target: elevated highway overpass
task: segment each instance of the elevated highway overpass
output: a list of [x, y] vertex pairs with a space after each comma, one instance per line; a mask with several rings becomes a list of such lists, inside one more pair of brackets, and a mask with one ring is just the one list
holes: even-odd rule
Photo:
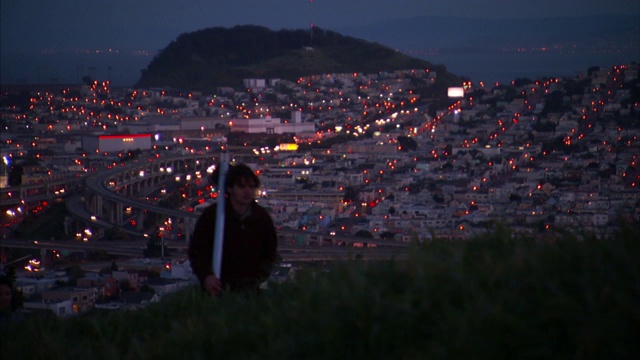
[[[351, 247], [290, 245], [282, 242], [279, 246], [279, 253], [283, 262], [324, 261], [349, 260], [371, 260], [404, 259], [408, 254], [407, 249], [402, 247], [386, 248], [375, 248], [365, 247], [359, 248]], [[68, 240], [62, 241], [40, 240], [4, 240], [0, 246], [6, 248], [13, 248], [36, 249], [40, 250], [42, 260], [46, 259], [47, 253], [55, 250], [59, 251], [84, 252], [102, 251], [108, 254], [136, 258], [144, 258], [144, 251], [147, 243], [143, 241], [91, 241], [87, 242]], [[168, 249], [166, 259], [183, 259], [187, 257], [186, 250], [187, 246], [183, 243], [170, 243], [166, 245]]]
[[[166, 246], [177, 256], [184, 256], [191, 232], [199, 214], [166, 208], [138, 199], [138, 194], [146, 189], [163, 187], [167, 181], [172, 181], [175, 173], [191, 173], [199, 171], [206, 177], [206, 169], [218, 161], [211, 155], [191, 155], [160, 159], [156, 159], [152, 162], [139, 162], [86, 176], [84, 180], [84, 195], [73, 195], [67, 199], [67, 208], [72, 217], [84, 225], [106, 230], [117, 226], [134, 240], [128, 241], [97, 241], [83, 242], [79, 241], [59, 242], [38, 241], [25, 245], [25, 242], [3, 242], [2, 246], [26, 246], [53, 249], [63, 248], [75, 251], [103, 250], [112, 254], [142, 257], [147, 242], [144, 237], [143, 221], [138, 221], [140, 227], [132, 231], [122, 226], [125, 219], [125, 208], [137, 209], [137, 213], [178, 219], [184, 226], [185, 241], [167, 241]], [[394, 258], [407, 255], [408, 244], [402, 242], [347, 236], [319, 234], [307, 231], [284, 228], [279, 228], [278, 232], [280, 239], [280, 251], [285, 261], [307, 261], [344, 259], [356, 256], [360, 258]], [[168, 172], [167, 168], [172, 168], [173, 172]]]
[[65, 175], [53, 175], [40, 182], [36, 183], [23, 184], [18, 186], [6, 187], [0, 189], [0, 204], [4, 208], [21, 205], [25, 203], [32, 203], [42, 201], [49, 201], [60, 197], [64, 197], [74, 192], [83, 185], [84, 180], [80, 174], [67, 174]]
[[[171, 180], [169, 175], [161, 169], [181, 163], [181, 167], [184, 173], [191, 171], [203, 171], [211, 165], [215, 164], [216, 160], [213, 156], [189, 156], [166, 159], [156, 164], [133, 164], [126, 167], [114, 169], [89, 176], [86, 180], [86, 190], [88, 194], [84, 204], [88, 206], [86, 211], [78, 211], [75, 215], [87, 222], [92, 222], [87, 216], [94, 216], [105, 226], [113, 226], [113, 224], [122, 224], [123, 219], [124, 207], [132, 207], [148, 213], [158, 214], [164, 217], [171, 217], [182, 220], [186, 239], [185, 244], [189, 242], [189, 237], [198, 218], [199, 214], [161, 207], [154, 204], [138, 200], [133, 195], [143, 187], [162, 185], [163, 181]], [[333, 246], [340, 244], [373, 247], [407, 247], [407, 243], [388, 240], [369, 239], [350, 236], [326, 235], [300, 230], [282, 228], [277, 231], [285, 241], [293, 242], [294, 238], [301, 239], [306, 245]]]

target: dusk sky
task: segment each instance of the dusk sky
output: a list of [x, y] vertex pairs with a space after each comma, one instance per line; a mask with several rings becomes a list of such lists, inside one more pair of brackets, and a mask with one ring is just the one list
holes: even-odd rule
[[406, 19], [422, 16], [448, 16], [482, 18], [529, 18], [616, 14], [636, 14], [640, 17], [640, 2], [636, 0], [451, 0], [280, 0], [237, 0], [231, 1], [209, 0], [1, 0], [1, 39], [3, 77], [11, 78], [11, 74], [20, 71], [7, 68], [21, 63], [4, 56], [13, 53], [52, 50], [112, 48], [120, 50], [146, 49], [156, 52], [182, 33], [217, 26], [229, 27], [246, 24], [262, 25], [274, 29], [293, 29], [308, 28], [311, 23], [321, 28], [339, 31], [344, 28], [378, 23], [391, 20]]
[[[143, 46], [144, 42], [155, 43], [154, 30], [172, 30], [177, 34], [214, 26], [231, 26], [241, 24], [263, 25], [274, 29], [287, 28], [306, 28], [311, 23], [323, 28], [332, 29], [421, 16], [451, 16], [489, 18], [524, 18], [616, 14], [640, 14], [640, 2], [636, 0], [460, 0], [239, 0], [230, 1], [209, 0], [2, 0], [1, 5], [2, 43], [13, 46], [60, 44], [63, 37], [71, 41], [82, 38], [82, 43], [91, 38], [92, 33], [102, 34], [110, 30], [120, 33], [120, 29], [131, 29], [130, 37]], [[129, 45], [123, 38], [112, 38], [112, 46]], [[93, 29], [97, 24], [101, 29]], [[71, 33], [65, 29], [76, 31]]]

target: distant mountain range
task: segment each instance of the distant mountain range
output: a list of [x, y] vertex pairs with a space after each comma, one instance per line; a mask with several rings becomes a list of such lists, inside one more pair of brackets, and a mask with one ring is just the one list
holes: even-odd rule
[[294, 81], [302, 76], [331, 73], [349, 73], [354, 72], [375, 73], [406, 69], [429, 69], [438, 73], [438, 80], [460, 82], [454, 74], [449, 74], [443, 66], [436, 66], [426, 61], [411, 57], [385, 46], [342, 35], [336, 32], [315, 28], [308, 30], [286, 30], [274, 31], [264, 27], [247, 25], [230, 28], [211, 28], [183, 34], [161, 51], [142, 72], [142, 76], [136, 85], [140, 87], [165, 86], [213, 92], [219, 86], [242, 86], [242, 80], [246, 78], [279, 78]]
[[[636, 14], [620, 16], [604, 16], [498, 20], [450, 17], [421, 17], [383, 22], [358, 27], [338, 27], [327, 29], [341, 37], [381, 45], [390, 53], [397, 52], [435, 65], [435, 70], [442, 69], [477, 80], [493, 80], [508, 81], [521, 76], [533, 77], [543, 75], [574, 75], [593, 65], [607, 66], [640, 61], [640, 17]], [[151, 18], [138, 21], [120, 21], [116, 27], [107, 17], [95, 17], [90, 32], [83, 24], [71, 22], [55, 27], [47, 23], [34, 27], [37, 34], [46, 34], [28, 40], [4, 30], [0, 35], [0, 52], [2, 56], [1, 78], [4, 83], [79, 82], [83, 75], [112, 79], [114, 84], [131, 86], [135, 83], [157, 84], [162, 77], [175, 76], [173, 83], [181, 86], [194, 80], [199, 88], [215, 86], [213, 79], [220, 79], [220, 83], [246, 75], [263, 77], [271, 74], [259, 69], [251, 69], [246, 66], [219, 66], [217, 77], [199, 77], [193, 69], [177, 69], [163, 75], [159, 69], [177, 59], [182, 59], [178, 53], [171, 59], [162, 54], [169, 48], [179, 48], [192, 37], [174, 23], [154, 24]], [[304, 54], [299, 49], [312, 43], [309, 30], [299, 30], [297, 56], [314, 57], [314, 62], [328, 62], [320, 56], [335, 56], [319, 51]], [[197, 68], [217, 66], [221, 60], [203, 57], [198, 49], [188, 63]], [[273, 49], [249, 40], [257, 54], [250, 59], [258, 61], [256, 65], [274, 66], [275, 57], [270, 65], [259, 51], [263, 49], [275, 56]], [[369, 53], [361, 64], [377, 61], [379, 65], [390, 58]], [[352, 71], [368, 71], [347, 66], [340, 60], [334, 60], [334, 69], [348, 69]], [[289, 69], [279, 66], [285, 77], [298, 75], [297, 69], [301, 63]], [[321, 39], [323, 34], [315, 34], [313, 40]], [[243, 51], [237, 44], [226, 44], [220, 46], [234, 46]], [[193, 33], [212, 32], [206, 28]], [[349, 46], [342, 46], [342, 51], [349, 50]], [[319, 70], [309, 65], [309, 70]], [[289, 57], [295, 60], [292, 52]]]
[[365, 26], [337, 28], [340, 33], [377, 42], [405, 52], [438, 49], [442, 51], [459, 51], [463, 49], [470, 49], [486, 51], [503, 51], [507, 49], [527, 49], [544, 47], [557, 50], [588, 51], [593, 49], [627, 51], [635, 52], [640, 58], [640, 18], [636, 15], [603, 15], [603, 16], [526, 19], [483, 19], [448, 17], [419, 17], [402, 20], [396, 20]]
[[[137, 85], [168, 85], [183, 87], [192, 84], [197, 89], [209, 89], [220, 84], [238, 85], [243, 77], [274, 77], [294, 79], [300, 76], [320, 73], [361, 71], [366, 72], [387, 71], [403, 68], [431, 68], [448, 77], [447, 63], [440, 64], [432, 60], [443, 54], [471, 55], [526, 51], [545, 51], [563, 54], [611, 54], [612, 58], [620, 58], [622, 62], [640, 61], [640, 21], [636, 15], [618, 16], [565, 17], [530, 19], [482, 19], [447, 17], [418, 17], [363, 26], [338, 28], [333, 31], [315, 28], [312, 34], [310, 30], [271, 30], [264, 27], [247, 25], [230, 28], [211, 28], [181, 35], [162, 50], [143, 72]], [[310, 51], [303, 48], [315, 48]]]

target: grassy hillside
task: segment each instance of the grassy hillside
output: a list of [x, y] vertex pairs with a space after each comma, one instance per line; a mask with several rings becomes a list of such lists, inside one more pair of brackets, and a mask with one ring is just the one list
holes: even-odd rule
[[136, 86], [141, 87], [161, 86], [212, 92], [219, 86], [241, 87], [243, 78], [280, 78], [294, 81], [301, 76], [330, 73], [358, 72], [373, 73], [403, 69], [432, 69], [444, 78], [452, 77], [443, 66], [435, 66], [426, 61], [410, 57], [387, 47], [316, 28], [309, 30], [287, 30], [273, 31], [264, 27], [247, 25], [230, 28], [210, 28], [180, 35], [156, 56], [144, 71]]
[[435, 241], [413, 249], [411, 259], [402, 262], [340, 263], [327, 272], [302, 272], [296, 281], [272, 287], [260, 296], [225, 295], [219, 298], [204, 297], [195, 289], [185, 290], [143, 310], [127, 313], [122, 312], [69, 319], [36, 319], [18, 324], [1, 335], [2, 359], [378, 359], [487, 359], [637, 359], [640, 354], [640, 258], [640, 229], [625, 229], [607, 240], [581, 239], [569, 236], [557, 241], [541, 242], [513, 236], [504, 231], [466, 242]]

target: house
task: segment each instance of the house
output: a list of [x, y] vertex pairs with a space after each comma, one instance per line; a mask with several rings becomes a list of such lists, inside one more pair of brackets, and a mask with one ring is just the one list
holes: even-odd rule
[[139, 289], [141, 284], [139, 281], [139, 272], [134, 270], [127, 270], [123, 271], [112, 271], [112, 277], [120, 283], [127, 283], [130, 288], [135, 290]]
[[147, 283], [147, 286], [154, 290], [157, 295], [162, 296], [170, 293], [175, 292], [180, 288], [177, 281], [168, 278], [156, 277], [150, 277]]
[[22, 307], [25, 311], [30, 312], [37, 312], [42, 311], [47, 313], [50, 312], [59, 317], [65, 317], [75, 315], [75, 313], [73, 310], [73, 304], [71, 300], [30, 300], [24, 302]]
[[68, 276], [57, 273], [45, 272], [39, 272], [35, 273], [29, 273], [25, 276], [21, 276], [16, 279], [16, 288], [26, 288], [33, 287], [33, 294], [42, 292], [51, 289], [55, 288], [58, 281], [62, 281], [64, 282], [69, 281]]
[[86, 312], [92, 309], [95, 303], [99, 290], [96, 288], [63, 287], [61, 287], [41, 292], [41, 298], [43, 302], [48, 302], [71, 301], [71, 309], [74, 314], [78, 314]]
[[119, 296], [120, 292], [119, 282], [114, 278], [110, 277], [105, 279], [105, 282], [103, 290], [103, 295], [108, 298], [111, 298]]
[[172, 279], [191, 280], [195, 279], [191, 266], [189, 262], [190, 261], [173, 259], [165, 268], [166, 269], [159, 274], [163, 278]]
[[23, 295], [26, 299], [30, 299], [32, 297], [36, 294], [36, 285], [34, 284], [22, 283], [16, 282], [16, 289], [18, 289]]
[[96, 273], [86, 273], [85, 276], [76, 280], [76, 286], [83, 288], [102, 286], [106, 283], [106, 278], [100, 274]]

